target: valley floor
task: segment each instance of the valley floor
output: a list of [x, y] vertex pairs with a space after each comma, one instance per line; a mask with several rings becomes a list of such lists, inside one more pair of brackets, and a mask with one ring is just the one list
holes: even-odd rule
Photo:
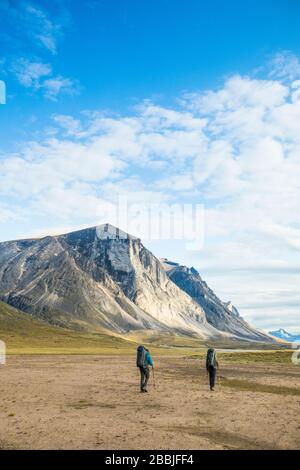
[[140, 394], [138, 389], [139, 372], [135, 366], [135, 356], [130, 357], [92, 356], [8, 356], [7, 365], [0, 367], [0, 449], [283, 449], [300, 448], [300, 424], [299, 417], [300, 395], [300, 367], [289, 363], [242, 363], [226, 362], [221, 368], [219, 382], [215, 392], [209, 392], [203, 361], [195, 358], [167, 357], [154, 357], [156, 365], [156, 388], [150, 385], [148, 394]]

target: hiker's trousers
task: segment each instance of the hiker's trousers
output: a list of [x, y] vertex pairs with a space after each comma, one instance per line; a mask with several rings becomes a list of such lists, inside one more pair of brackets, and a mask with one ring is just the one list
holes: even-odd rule
[[215, 367], [211, 366], [210, 365], [208, 370], [209, 374], [209, 378], [210, 386], [212, 388], [214, 388], [215, 384], [216, 376], [217, 369]]
[[150, 371], [148, 366], [146, 367], [139, 367], [140, 369], [141, 377], [140, 386], [140, 390], [142, 391], [147, 389], [147, 386], [150, 375]]

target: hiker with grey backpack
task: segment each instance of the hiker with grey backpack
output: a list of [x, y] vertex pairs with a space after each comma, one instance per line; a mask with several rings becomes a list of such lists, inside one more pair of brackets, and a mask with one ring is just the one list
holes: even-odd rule
[[216, 379], [217, 369], [219, 366], [217, 359], [216, 353], [215, 349], [211, 348], [209, 348], [207, 352], [206, 361], [206, 367], [207, 373], [209, 376], [209, 380], [210, 390], [214, 392], [215, 383]]
[[154, 370], [153, 361], [151, 355], [148, 349], [141, 345], [142, 346], [138, 346], [137, 351], [137, 367], [139, 367], [141, 376], [140, 385], [140, 393], [144, 393], [148, 392], [147, 387], [150, 376], [150, 367], [152, 367], [152, 370], [154, 374]]

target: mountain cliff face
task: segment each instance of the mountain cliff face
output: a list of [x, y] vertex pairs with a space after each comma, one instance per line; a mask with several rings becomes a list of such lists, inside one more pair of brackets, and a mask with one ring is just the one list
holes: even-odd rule
[[241, 318], [237, 309], [229, 302], [225, 303], [221, 301], [202, 279], [199, 273], [193, 268], [189, 268], [170, 261], [166, 259], [161, 259], [162, 263], [169, 277], [173, 282], [190, 296], [204, 310], [208, 322], [217, 329], [221, 331], [230, 333], [242, 337], [259, 340], [264, 340], [268, 339], [267, 335], [253, 328]]
[[271, 340], [250, 327], [239, 316], [233, 307], [225, 306], [206, 285], [195, 270], [179, 267], [166, 271], [165, 266], [150, 252], [144, 247], [140, 240], [107, 224], [59, 236], [47, 237], [41, 239], [23, 240], [0, 243], [0, 299], [11, 305], [45, 320], [53, 325], [92, 330], [103, 328], [120, 333], [138, 329], [155, 329], [161, 331], [172, 331], [207, 338], [220, 338], [241, 337], [254, 340]]
[[197, 334], [203, 337], [217, 336], [218, 332], [207, 322], [204, 310], [169, 279], [158, 259], [144, 247], [139, 239], [123, 233], [110, 226], [105, 225], [63, 235], [35, 240], [12, 241], [0, 244], [0, 299], [24, 311], [32, 313], [54, 325], [87, 328], [97, 326], [120, 332], [124, 332], [134, 329], [153, 328], [166, 331], [177, 331], [190, 334]]

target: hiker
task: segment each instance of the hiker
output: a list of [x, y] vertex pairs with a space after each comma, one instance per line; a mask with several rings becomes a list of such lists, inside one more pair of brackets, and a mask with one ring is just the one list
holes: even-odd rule
[[140, 387], [140, 392], [143, 393], [148, 392], [147, 387], [148, 382], [150, 375], [150, 365], [154, 370], [153, 361], [151, 355], [148, 349], [143, 346], [139, 346], [137, 349], [137, 367], [139, 367], [141, 376]]
[[209, 375], [210, 390], [214, 392], [215, 381], [216, 377], [217, 369], [219, 366], [217, 359], [216, 353], [215, 349], [211, 348], [209, 348], [207, 352], [206, 363], [207, 374]]

